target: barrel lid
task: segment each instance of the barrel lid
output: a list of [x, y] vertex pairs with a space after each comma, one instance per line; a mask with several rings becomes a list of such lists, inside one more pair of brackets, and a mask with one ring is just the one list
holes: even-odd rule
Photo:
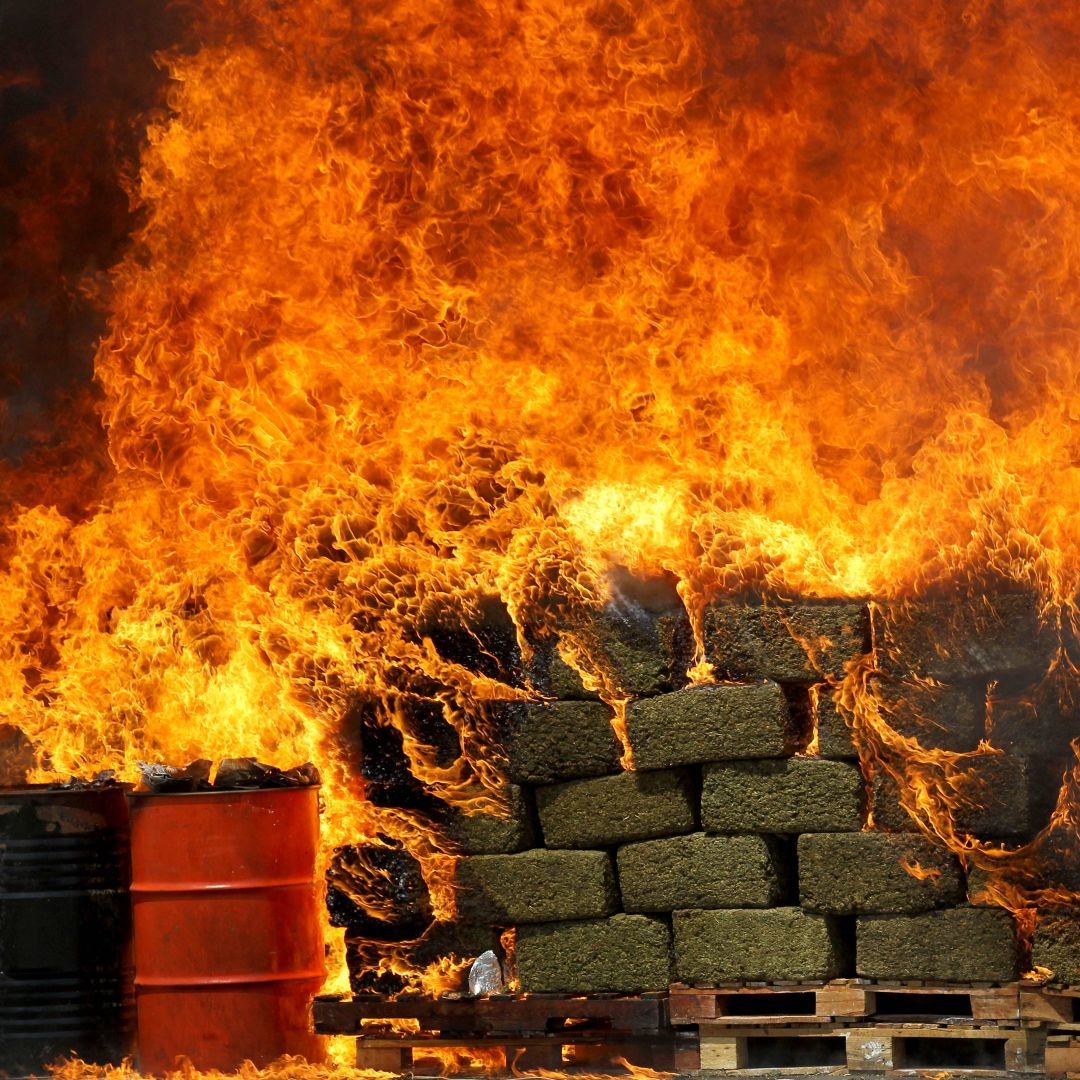
[[106, 785], [92, 786], [65, 786], [55, 783], [26, 784], [15, 786], [0, 786], [0, 798], [9, 797], [48, 796], [49, 797], [75, 795], [100, 795], [115, 792], [131, 793], [134, 785], [130, 783], [113, 782]]
[[259, 795], [295, 791], [309, 791], [321, 789], [322, 784], [309, 784], [305, 785], [290, 785], [259, 787], [216, 788], [187, 791], [171, 791], [133, 790], [129, 792], [131, 798], [187, 798], [195, 796]]

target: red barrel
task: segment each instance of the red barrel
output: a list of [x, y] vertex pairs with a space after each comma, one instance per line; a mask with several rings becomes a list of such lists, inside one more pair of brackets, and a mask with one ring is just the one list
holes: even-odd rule
[[310, 1004], [325, 978], [322, 897], [314, 877], [319, 836], [317, 787], [132, 795], [131, 800], [132, 883], [135, 971], [141, 1069], [156, 1074], [175, 1068], [178, 1056], [188, 1057], [197, 1069], [235, 1070], [246, 1059], [262, 1067], [284, 1054], [301, 1055], [314, 1063], [325, 1059], [325, 1040], [313, 1034]]

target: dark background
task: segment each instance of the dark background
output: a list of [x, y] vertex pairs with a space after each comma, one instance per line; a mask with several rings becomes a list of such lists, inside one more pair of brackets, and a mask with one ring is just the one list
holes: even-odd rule
[[0, 485], [0, 500], [23, 499], [30, 494], [10, 477], [14, 464], [31, 473], [33, 457], [58, 453], [63, 445], [75, 456], [97, 455], [103, 447], [93, 408], [92, 374], [94, 345], [103, 327], [109, 267], [117, 261], [138, 218], [128, 195], [148, 114], [165, 106], [167, 80], [154, 54], [179, 43], [185, 21], [180, 7], [151, 0], [0, 0], [0, 460], [6, 467], [8, 483]]

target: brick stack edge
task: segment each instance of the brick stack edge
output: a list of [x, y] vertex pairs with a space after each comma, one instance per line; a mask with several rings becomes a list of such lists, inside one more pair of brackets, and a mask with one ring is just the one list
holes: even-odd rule
[[[518, 974], [525, 991], [632, 992], [665, 988], [673, 980], [702, 984], [742, 981], [814, 980], [845, 976], [956, 981], [1010, 980], [1019, 974], [1014, 920], [1002, 909], [974, 904], [959, 860], [917, 834], [887, 782], [868, 783], [827, 685], [875, 641], [879, 692], [895, 729], [932, 747], [970, 751], [987, 733], [987, 707], [994, 713], [991, 740], [1005, 755], [976, 761], [988, 805], [960, 824], [984, 839], [1022, 838], [1039, 826], [1043, 792], [1030, 778], [1052, 774], [1076, 724], [1072, 717], [1032, 722], [1030, 684], [1047, 663], [1032, 596], [993, 596], [968, 621], [931, 600], [892, 609], [853, 602], [717, 603], [705, 612], [706, 646], [720, 683], [698, 687], [684, 686], [689, 630], [676, 608], [626, 604], [596, 620], [595, 642], [631, 694], [626, 723], [637, 771], [622, 772], [608, 707], [591, 695], [551, 648], [539, 652], [529, 676], [552, 701], [500, 705], [497, 718], [507, 759], [509, 818], [453, 817], [449, 833], [457, 848], [458, 923], [445, 931], [461, 949], [495, 941], [502, 928], [516, 927]], [[1035, 951], [1080, 976], [1080, 919], [1060, 911], [1036, 934]], [[813, 712], [819, 735], [818, 756], [805, 756]], [[875, 830], [864, 829], [872, 797]]]

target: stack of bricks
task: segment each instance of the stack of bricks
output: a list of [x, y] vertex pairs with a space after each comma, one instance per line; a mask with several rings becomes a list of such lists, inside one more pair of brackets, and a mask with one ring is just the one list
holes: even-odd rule
[[[663, 989], [673, 980], [700, 984], [863, 977], [886, 980], [1003, 981], [1017, 977], [1019, 960], [1014, 920], [1005, 910], [979, 902], [977, 874], [969, 885], [959, 859], [919, 835], [888, 780], [863, 776], [852, 737], [830, 694], [847, 666], [874, 647], [874, 690], [894, 730], [927, 746], [964, 753], [986, 737], [1005, 754], [971, 758], [971, 790], [981, 804], [958, 811], [958, 827], [982, 839], [1018, 843], [1044, 822], [1046, 777], [1058, 776], [1075, 718], [1030, 705], [1030, 685], [1046, 670], [1049, 646], [1032, 596], [1008, 594], [944, 613], [938, 601], [889, 606], [854, 602], [716, 603], [705, 612], [706, 648], [718, 682], [690, 687], [685, 679], [690, 633], [677, 605], [625, 603], [597, 618], [590, 643], [627, 694], [626, 725], [635, 770], [623, 771], [610, 708], [589, 692], [552, 646], [539, 652], [526, 674], [545, 702], [501, 704], [496, 717], [506, 758], [508, 818], [450, 816], [445, 828], [457, 851], [458, 920], [442, 945], [464, 951], [493, 945], [504, 928], [516, 928], [517, 972], [523, 991], [630, 992]], [[1070, 923], [1076, 943], [1072, 963], [1080, 963], [1080, 930]], [[352, 959], [357, 967], [373, 959], [356, 946]], [[1064, 931], [1047, 937], [1056, 946], [1069, 937]], [[816, 753], [805, 753], [816, 730]], [[874, 829], [865, 828], [872, 801]], [[353, 986], [372, 989], [361, 975]]]

